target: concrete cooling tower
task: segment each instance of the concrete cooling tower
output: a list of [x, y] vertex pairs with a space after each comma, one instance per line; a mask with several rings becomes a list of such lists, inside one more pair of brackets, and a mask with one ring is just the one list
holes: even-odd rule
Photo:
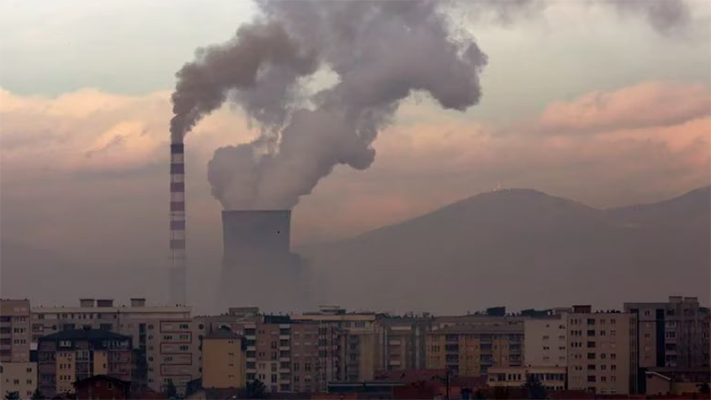
[[305, 294], [301, 277], [301, 265], [299, 256], [290, 252], [290, 228], [291, 210], [228, 210], [222, 212], [223, 232], [223, 265], [219, 304], [221, 308], [240, 306], [256, 306], [265, 311], [284, 311], [299, 310], [305, 302]]

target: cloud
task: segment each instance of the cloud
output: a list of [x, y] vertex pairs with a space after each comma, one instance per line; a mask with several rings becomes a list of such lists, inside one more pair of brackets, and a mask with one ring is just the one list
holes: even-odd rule
[[711, 93], [705, 84], [683, 84], [668, 82], [646, 82], [633, 86], [627, 87], [613, 91], [588, 93], [570, 102], [556, 102], [547, 107], [540, 118], [540, 127], [545, 131], [564, 134], [577, 133], [592, 133], [623, 129], [630, 129], [672, 125], [709, 115], [711, 111]]
[[[711, 118], [708, 113], [708, 89], [696, 85], [665, 83], [644, 83], [612, 91], [589, 93], [571, 101], [553, 103], [534, 121], [518, 121], [513, 128], [472, 122], [470, 117], [437, 110], [425, 101], [406, 103], [393, 123], [373, 145], [380, 156], [368, 172], [337, 168], [294, 212], [295, 244], [351, 235], [421, 214], [453, 201], [500, 186], [534, 188], [601, 206], [612, 206], [661, 199], [709, 182]], [[81, 90], [55, 99], [15, 95], [6, 91], [0, 92], [0, 113], [2, 136], [0, 143], [0, 166], [2, 170], [3, 234], [17, 234], [22, 239], [43, 241], [49, 247], [80, 252], [106, 222], [95, 224], [86, 217], [121, 216], [123, 223], [110, 234], [116, 243], [162, 243], [167, 189], [167, 121], [170, 115], [168, 94], [162, 91], [141, 96], [118, 96], [94, 90]], [[188, 204], [194, 241], [212, 252], [214, 243], [219, 243], [219, 204], [210, 196], [206, 165], [216, 147], [252, 140], [257, 134], [236, 110], [223, 109], [205, 120], [188, 140]], [[146, 246], [146, 251], [159, 252], [163, 248]], [[562, 134], [542, 134], [542, 128], [557, 132]]]

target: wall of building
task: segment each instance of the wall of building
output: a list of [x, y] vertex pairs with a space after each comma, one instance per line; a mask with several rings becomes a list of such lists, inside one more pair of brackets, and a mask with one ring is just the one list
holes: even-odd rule
[[245, 381], [245, 361], [244, 354], [242, 350], [242, 341], [240, 337], [230, 338], [215, 338], [205, 337], [202, 342], [202, 384], [204, 388], [239, 388], [244, 387]]
[[636, 320], [633, 315], [625, 313], [573, 313], [568, 316], [568, 364], [569, 388], [575, 390], [585, 390], [599, 394], [629, 394], [631, 385], [630, 374], [631, 333], [631, 329]]
[[29, 300], [18, 300], [2, 299], [0, 302], [0, 362], [30, 362], [29, 357], [31, 341], [30, 322], [30, 304]]
[[486, 375], [489, 368], [494, 367], [523, 366], [523, 324], [508, 324], [488, 325], [467, 325], [451, 326], [429, 332], [427, 339], [427, 369], [440, 369], [447, 368], [456, 375], [465, 376], [479, 376]]
[[526, 383], [529, 375], [533, 376], [538, 381], [549, 390], [565, 390], [567, 378], [566, 374], [568, 370], [564, 367], [493, 367], [489, 369], [488, 380], [489, 387], [514, 387], [519, 388]]
[[3, 396], [8, 392], [18, 392], [21, 398], [30, 398], [37, 388], [37, 367], [36, 363], [30, 362], [16, 362], [8, 363], [0, 362], [0, 384], [1, 392]]
[[524, 361], [526, 366], [545, 366], [554, 367], [558, 366], [563, 367], [567, 367], [567, 316], [564, 315], [553, 318], [531, 319], [524, 321], [524, 338], [525, 342], [524, 349]]
[[147, 385], [154, 391], [163, 392], [171, 380], [180, 394], [184, 394], [188, 382], [199, 377], [201, 365], [200, 356], [200, 338], [195, 334], [198, 330], [193, 326], [197, 323], [190, 319], [172, 319], [168, 320], [158, 320], [150, 321], [147, 328], [146, 349], [148, 369], [147, 374]]

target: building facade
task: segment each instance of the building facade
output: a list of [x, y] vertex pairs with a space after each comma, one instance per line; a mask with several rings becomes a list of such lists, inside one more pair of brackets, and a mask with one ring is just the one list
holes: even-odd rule
[[709, 367], [709, 325], [710, 317], [709, 308], [701, 307], [696, 297], [687, 297], [671, 296], [668, 302], [652, 303], [624, 303], [625, 312], [637, 314], [637, 346], [638, 364], [640, 368], [655, 367], [665, 367], [698, 368]]
[[427, 369], [447, 369], [455, 375], [464, 376], [485, 376], [491, 367], [519, 367], [523, 365], [524, 328], [522, 324], [504, 324], [468, 325], [450, 326], [432, 331], [427, 336]]
[[63, 331], [40, 338], [38, 345], [38, 365], [39, 389], [43, 396], [50, 398], [58, 394], [74, 392], [73, 383], [96, 375], [105, 375], [126, 381], [131, 381], [132, 352], [131, 337], [101, 330], [82, 329]]
[[30, 398], [34, 393], [37, 388], [37, 365], [33, 362], [10, 362], [8, 363], [0, 363], [0, 384], [1, 392], [3, 396], [7, 393], [17, 392], [21, 398]]
[[540, 382], [547, 390], [552, 390], [559, 391], [567, 389], [567, 369], [564, 367], [553, 367], [549, 366], [533, 367], [525, 366], [527, 367], [493, 367], [488, 370], [487, 382], [490, 387], [502, 387], [521, 388], [527, 381], [530, 376]]
[[376, 371], [420, 370], [426, 368], [426, 341], [427, 333], [431, 331], [434, 319], [430, 315], [415, 316], [407, 315], [402, 317], [380, 316], [376, 321], [378, 352], [379, 357], [376, 361]]
[[113, 299], [97, 299], [85, 298], [80, 300], [79, 307], [32, 307], [32, 341], [37, 342], [41, 337], [66, 330], [81, 329], [99, 329], [126, 335], [132, 338], [132, 349], [134, 362], [131, 378], [134, 387], [148, 387], [155, 391], [162, 392], [170, 379], [180, 394], [184, 393], [186, 382], [200, 377], [200, 367], [199, 332], [191, 318], [191, 308], [186, 306], [148, 306], [144, 298], [132, 298], [129, 305], [115, 305]]
[[29, 358], [31, 342], [30, 323], [31, 310], [29, 300], [20, 300], [2, 299], [0, 302], [0, 362], [30, 362]]
[[591, 306], [574, 306], [573, 312], [568, 317], [568, 388], [575, 390], [585, 390], [592, 393], [601, 394], [614, 394], [621, 395], [630, 393], [631, 374], [631, 330], [635, 323], [635, 316], [627, 313], [613, 312], [592, 312]]
[[203, 388], [217, 389], [234, 388], [242, 388], [245, 384], [245, 359], [242, 347], [242, 337], [226, 329], [221, 329], [212, 332], [203, 338], [202, 343], [202, 384]]
[[568, 345], [568, 322], [567, 314], [542, 318], [534, 318], [524, 321], [524, 358], [526, 366], [555, 367], [567, 367]]

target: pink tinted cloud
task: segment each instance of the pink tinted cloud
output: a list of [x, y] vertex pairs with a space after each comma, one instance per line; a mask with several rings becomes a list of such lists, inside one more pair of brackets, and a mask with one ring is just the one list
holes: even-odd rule
[[606, 92], [597, 91], [583, 95], [570, 102], [556, 102], [547, 107], [540, 118], [540, 128], [547, 132], [564, 134], [571, 133], [590, 133], [659, 126], [673, 125], [709, 115], [711, 111], [711, 93], [705, 84], [688, 84], [668, 82], [646, 82], [640, 84]]

